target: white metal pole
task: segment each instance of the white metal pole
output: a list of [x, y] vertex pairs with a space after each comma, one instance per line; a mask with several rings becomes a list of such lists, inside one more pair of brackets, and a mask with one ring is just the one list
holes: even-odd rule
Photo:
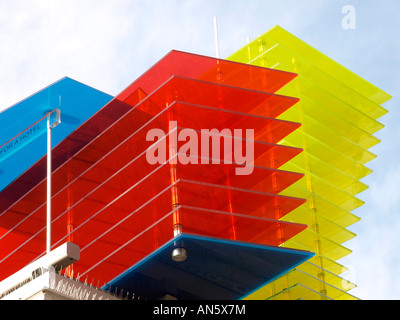
[[52, 166], [51, 155], [52, 147], [51, 134], [52, 128], [50, 120], [51, 116], [51, 113], [48, 113], [47, 116], [47, 201], [46, 224], [46, 247], [47, 255], [51, 250], [51, 180]]
[[216, 54], [216, 58], [220, 59], [219, 39], [218, 34], [218, 29], [217, 18], [218, 17], [214, 16], [214, 32], [215, 38]]

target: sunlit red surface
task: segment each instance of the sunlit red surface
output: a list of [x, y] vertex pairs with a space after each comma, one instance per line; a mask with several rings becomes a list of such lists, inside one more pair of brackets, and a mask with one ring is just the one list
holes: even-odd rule
[[[304, 229], [304, 225], [278, 221], [283, 216], [303, 203], [303, 199], [280, 196], [280, 192], [301, 178], [301, 174], [279, 170], [280, 166], [300, 153], [301, 149], [278, 145], [279, 141], [298, 128], [300, 124], [274, 119], [296, 103], [297, 99], [273, 94], [293, 78], [294, 74], [180, 52], [173, 51], [165, 57], [58, 145], [53, 150], [52, 247], [56, 247], [67, 241], [75, 242], [81, 249], [81, 259], [73, 265], [74, 274], [96, 279], [102, 285], [145, 257], [174, 237], [173, 226], [179, 224], [184, 232], [241, 241], [277, 246]], [[0, 280], [10, 275], [31, 261], [45, 254], [46, 212], [46, 159], [43, 158], [5, 189], [0, 195]], [[146, 152], [153, 142], [146, 140], [147, 131], [157, 128], [169, 133], [169, 121], [177, 121], [177, 133], [186, 128], [199, 132], [203, 129], [254, 129], [254, 169], [251, 174], [238, 176], [234, 171], [239, 165], [234, 163], [206, 164], [182, 164], [177, 161], [151, 165], [146, 158]], [[180, 141], [176, 147], [179, 155], [179, 149], [185, 142]]]

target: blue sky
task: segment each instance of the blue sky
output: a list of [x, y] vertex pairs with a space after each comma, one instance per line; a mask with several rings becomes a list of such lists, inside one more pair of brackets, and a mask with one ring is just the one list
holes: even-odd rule
[[[205, 55], [215, 56], [213, 17], [217, 15], [218, 19], [221, 58], [226, 57], [244, 45], [247, 37], [254, 38], [277, 24], [308, 43], [359, 75], [392, 95], [393, 99], [383, 106], [390, 112], [379, 120], [387, 127], [375, 135], [383, 141], [371, 150], [379, 156], [367, 165], [375, 172], [363, 180], [370, 188], [358, 196], [367, 203], [354, 212], [363, 219], [350, 229], [359, 235], [345, 244], [355, 252], [339, 261], [350, 268], [346, 277], [359, 286], [350, 292], [363, 299], [400, 299], [400, 260], [398, 255], [400, 222], [399, 214], [400, 210], [400, 153], [397, 148], [400, 138], [400, 127], [396, 123], [400, 119], [399, 102], [400, 78], [399, 74], [400, 58], [400, 20], [398, 16], [400, 0], [279, 0], [81, 0], [0, 0], [0, 111], [12, 105], [42, 88], [63, 77], [68, 76], [112, 95], [117, 94], [173, 48]], [[352, 5], [356, 10], [356, 30], [342, 29], [343, 5]]]

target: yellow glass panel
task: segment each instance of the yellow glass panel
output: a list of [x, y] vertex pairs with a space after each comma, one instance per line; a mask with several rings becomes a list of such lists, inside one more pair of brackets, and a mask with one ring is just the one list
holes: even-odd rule
[[[351, 142], [344, 142], [344, 140], [337, 136], [336, 140], [332, 135], [332, 139], [330, 142], [329, 139], [330, 133], [325, 130], [321, 130], [320, 133], [310, 132], [312, 130], [300, 128], [285, 137], [284, 141], [288, 144], [300, 146], [306, 151], [320, 158], [320, 153], [317, 148], [322, 145], [326, 151], [327, 149], [329, 153], [337, 154], [342, 157], [348, 158], [363, 165], [376, 158], [376, 155], [369, 151], [359, 147], [356, 148]], [[307, 117], [302, 122], [307, 123]], [[337, 142], [338, 147], [335, 147], [335, 142]], [[325, 136], [329, 138], [320, 138]], [[298, 143], [302, 140], [302, 144]], [[325, 157], [320, 159], [325, 159]], [[315, 145], [319, 146], [315, 147]]]
[[379, 105], [391, 99], [391, 96], [343, 66], [325, 55], [277, 25], [268, 32], [267, 32], [270, 37], [288, 46], [296, 48], [296, 52], [298, 52], [300, 56], [307, 57], [307, 61], [313, 61], [313, 64], [328, 74], [344, 83], [372, 101]]
[[355, 284], [325, 269], [321, 268], [314, 264], [310, 262], [306, 262], [299, 265], [301, 266], [296, 267], [296, 269], [300, 270], [310, 275], [318, 278], [319, 273], [323, 273], [324, 282], [339, 289], [344, 291], [348, 291], [355, 288], [356, 286]]
[[[304, 107], [304, 111], [306, 114], [308, 109], [307, 104], [314, 105], [321, 105], [338, 116], [348, 115], [347, 120], [354, 125], [360, 128], [370, 134], [374, 134], [385, 126], [375, 119], [370, 117], [359, 110], [354, 108], [350, 105], [337, 97], [315, 86], [316, 84], [300, 75], [284, 87], [278, 91], [279, 94], [296, 97], [304, 100], [306, 107]], [[279, 70], [283, 70], [280, 67]]]
[[[382, 112], [373, 113], [371, 117], [364, 113], [365, 109], [364, 106], [370, 104], [372, 103], [360, 96], [361, 101], [355, 101], [354, 97], [350, 100], [352, 104], [338, 98], [335, 91], [328, 92], [326, 86], [322, 88], [318, 85], [322, 82], [315, 83], [314, 77], [307, 78], [302, 71], [295, 67], [295, 63], [298, 59], [293, 55], [288, 65], [281, 60], [285, 52], [278, 44], [271, 49], [267, 51], [256, 59], [249, 61], [244, 60], [241, 62], [249, 63], [260, 66], [277, 69], [285, 71], [298, 73], [300, 75], [290, 83], [278, 91], [279, 94], [287, 95], [297, 97], [308, 102], [312, 102], [324, 106], [337, 115], [348, 115], [347, 120], [355, 124], [370, 133], [374, 133], [383, 128], [383, 125], [376, 121], [377, 118], [387, 113], [385, 109], [376, 104], [372, 104], [373, 108], [378, 108]], [[356, 109], [354, 105], [360, 106]]]
[[323, 217], [316, 214], [307, 208], [304, 205], [284, 216], [281, 220], [292, 222], [296, 221], [298, 223], [307, 224], [311, 230], [317, 229], [319, 234], [330, 239], [335, 242], [341, 244], [355, 237], [356, 234], [341, 226]]
[[[339, 134], [330, 128], [323, 125], [307, 115], [303, 114], [298, 114], [298, 117], [292, 117], [292, 119], [286, 119], [291, 121], [300, 122], [302, 125], [301, 129], [293, 132], [290, 136], [301, 135], [304, 131], [304, 133], [313, 137], [325, 144], [334, 148], [340, 152], [356, 161], [363, 163], [373, 160], [376, 156], [367, 150], [363, 148], [359, 145], [345, 137]], [[295, 108], [292, 112], [296, 112]]]
[[[327, 184], [322, 181], [313, 182], [313, 192], [312, 193], [306, 189], [302, 183], [305, 179], [303, 178], [283, 191], [281, 195], [289, 195], [300, 198], [304, 198], [308, 199], [310, 196], [322, 198], [339, 207], [346, 211], [351, 211], [363, 205], [364, 203], [363, 201], [346, 193], [339, 189], [337, 189], [332, 186]], [[330, 195], [328, 192], [329, 190], [333, 192]], [[314, 205], [313, 207], [318, 208], [318, 207]], [[324, 189], [320, 188], [323, 187]]]
[[389, 95], [278, 26], [276, 26], [227, 58], [240, 62], [297, 73], [298, 77], [276, 93], [299, 98], [299, 102], [279, 116], [279, 119], [302, 123], [301, 127], [286, 137], [280, 143], [284, 145], [303, 148], [303, 152], [284, 165], [279, 169], [303, 173], [304, 177], [285, 190], [282, 194], [306, 199], [307, 202], [285, 216], [282, 220], [303, 223], [309, 225], [307, 229], [285, 242], [283, 246], [297, 249], [314, 251], [316, 255], [289, 273], [251, 295], [260, 298], [287, 299], [290, 295], [291, 299], [357, 299], [346, 292], [356, 286], [338, 276], [346, 268], [335, 261], [352, 252], [341, 244], [356, 236], [345, 228], [361, 220], [352, 211], [365, 203], [355, 196], [369, 187], [359, 180], [372, 172], [365, 164], [377, 157], [369, 149], [381, 141], [373, 135], [385, 126], [376, 120], [386, 114], [387, 110], [380, 105], [391, 99]]
[[301, 100], [297, 104], [280, 115], [279, 118], [296, 122], [301, 122], [302, 113], [318, 122], [322, 125], [331, 129], [338, 133], [340, 135], [361, 146], [362, 148], [367, 149], [372, 147], [380, 142], [380, 140], [357, 126], [355, 124], [332, 111], [327, 108], [322, 104], [318, 104], [306, 96], [300, 94], [298, 96]]
[[322, 256], [320, 256], [324, 269], [328, 271], [337, 275], [339, 275], [343, 273], [348, 271], [348, 268], [344, 266], [336, 261], [332, 260]]
[[[316, 246], [319, 245], [322, 249], [321, 255], [322, 255], [332, 260], [338, 260], [344, 257], [352, 252], [351, 250], [321, 235], [317, 234], [308, 228], [303, 231], [285, 242], [284, 246], [288, 248], [300, 249], [301, 250], [305, 248], [310, 251], [315, 252]], [[315, 259], [315, 257], [309, 260]], [[318, 245], [317, 241], [320, 243]]]
[[[360, 220], [360, 218], [349, 212], [343, 210], [337, 207], [332, 206], [330, 211], [326, 210], [319, 210], [310, 208], [309, 203], [306, 203], [291, 212], [283, 217], [282, 220], [294, 222], [295, 221], [301, 223], [309, 221], [313, 218], [313, 215], [330, 222], [335, 224], [339, 227], [344, 229]], [[329, 203], [326, 203], [328, 208]], [[317, 214], [321, 212], [323, 214]]]
[[[280, 167], [279, 169], [288, 171], [297, 172], [304, 174], [308, 174], [316, 179], [322, 180], [331, 185], [344, 191], [352, 196], [355, 196], [361, 192], [367, 190], [368, 186], [362, 182], [351, 177], [332, 166], [310, 156], [308, 160], [310, 166], [313, 165], [313, 169], [312, 174], [301, 166], [301, 158], [297, 159], [294, 159]], [[307, 190], [313, 190], [311, 185], [307, 187]], [[307, 182], [308, 176], [301, 178]], [[303, 185], [304, 181], [300, 181], [298, 185]]]
[[289, 288], [285, 289], [282, 291], [267, 298], [267, 300], [323, 300], [333, 300], [333, 299], [323, 295], [319, 292], [318, 292], [299, 283], [294, 285]]
[[[346, 299], [357, 300], [357, 298], [342, 290], [304, 272], [296, 268], [280, 278], [244, 298], [246, 300], [263, 300], [271, 298], [280, 299], [319, 299], [323, 300], [332, 299], [339, 299], [337, 298]], [[297, 293], [292, 298], [291, 293], [287, 291], [288, 288], [292, 288], [299, 284], [305, 288], [309, 288], [314, 291], [314, 295], [306, 291], [299, 291], [305, 295], [301, 296]], [[319, 295], [315, 295], [315, 293], [319, 293]]]
[[[344, 155], [333, 148], [304, 133], [301, 137], [297, 135], [290, 135], [281, 142], [282, 145], [292, 146], [296, 145], [304, 149], [304, 152], [293, 160], [297, 162], [305, 158], [304, 161], [308, 161], [307, 156], [312, 155], [316, 158], [335, 167], [339, 170], [357, 179], [361, 179], [372, 172], [369, 168], [365, 167], [364, 164], [355, 161]], [[302, 165], [303, 168], [307, 169], [307, 166]]]
[[[361, 219], [352, 213], [337, 206], [324, 199], [315, 196], [312, 198], [312, 202], [313, 207], [312, 211], [317, 213], [321, 216], [343, 227], [347, 227], [359, 221]], [[310, 200], [302, 206], [309, 208], [310, 210]]]
[[[321, 267], [328, 272], [338, 275], [339, 275], [347, 271], [349, 269], [336, 261], [329, 259], [326, 257], [319, 255], [318, 255], [312, 259], [310, 259], [303, 263], [312, 263], [316, 265], [321, 265]], [[301, 264], [299, 267], [303, 266]]]
[[316, 67], [342, 82], [369, 99], [379, 105], [389, 100], [391, 96], [381, 90], [341, 65], [328, 57], [303, 41], [299, 39], [279, 26], [275, 26], [264, 34], [253, 41], [248, 45], [234, 53], [228, 58], [231, 60], [246, 62], [250, 61], [269, 48], [279, 43], [295, 50], [299, 57], [306, 57], [307, 61], [312, 61]]
[[[336, 168], [331, 165], [321, 161], [311, 156], [309, 156], [307, 160], [313, 169], [311, 174], [315, 176], [354, 196], [367, 189], [368, 187], [367, 185], [352, 177], [340, 171]], [[308, 171], [302, 167], [301, 161], [302, 155], [300, 155], [298, 157], [280, 167], [280, 169], [288, 171], [297, 172], [305, 174]], [[304, 154], [303, 155], [305, 157], [307, 156]]]

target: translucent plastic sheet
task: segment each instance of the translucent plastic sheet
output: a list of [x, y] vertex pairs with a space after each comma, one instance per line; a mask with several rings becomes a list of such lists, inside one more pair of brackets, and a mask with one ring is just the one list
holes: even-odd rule
[[[324, 235], [333, 241], [341, 244], [355, 237], [356, 235], [345, 227], [339, 225], [333, 221], [325, 218], [315, 213], [318, 219], [318, 232]], [[307, 202], [295, 210], [286, 215], [283, 220], [291, 221], [295, 220], [300, 223], [308, 225], [312, 230], [315, 223], [312, 214], [313, 213], [307, 206]]]
[[300, 283], [298, 283], [290, 287], [276, 293], [275, 291], [271, 290], [267, 293], [265, 294], [269, 296], [267, 300], [305, 300], [303, 299], [310, 300], [333, 300], [333, 299], [322, 294], [312, 289], [305, 286]]
[[222, 83], [231, 86], [241, 87], [247, 89], [274, 93], [296, 77], [296, 74], [277, 70], [261, 68], [244, 64], [239, 64], [235, 62], [173, 50], [148, 70], [139, 78], [135, 81], [119, 95], [119, 99], [130, 103], [131, 94], [139, 88], [147, 93], [155, 91], [158, 87], [172, 76], [176, 76], [213, 82]]
[[[356, 287], [357, 286], [353, 283], [327, 270], [324, 270], [324, 282], [325, 282], [330, 285], [334, 286], [344, 291], [349, 291]], [[310, 275], [315, 274], [316, 274], [321, 271], [321, 268], [320, 268], [316, 265], [308, 261], [296, 267], [299, 270]]]
[[[295, 210], [298, 212], [292, 214], [299, 214], [299, 219], [302, 220], [304, 215], [311, 215], [311, 218], [315, 213], [322, 217], [339, 225], [346, 228], [359, 221], [361, 219], [352, 213], [337, 206], [331, 203], [325, 199], [318, 197], [309, 192], [307, 198], [306, 196], [307, 202], [302, 206], [301, 210]], [[296, 187], [294, 185], [292, 192]], [[302, 192], [298, 192], [293, 194], [298, 194]], [[286, 194], [286, 191], [281, 194]]]
[[300, 39], [291, 34], [279, 26], [275, 26], [250, 44], [243, 49], [239, 49], [238, 51], [231, 55], [229, 59], [236, 61], [251, 60], [258, 56], [263, 52], [279, 43], [289, 48], [295, 53], [311, 62], [321, 70], [349, 86], [353, 88], [362, 95], [365, 96], [377, 104], [381, 104], [390, 99], [389, 95], [336, 62], [320, 52]]
[[[142, 259], [173, 238], [177, 229], [192, 234], [273, 246], [278, 246], [305, 229], [305, 225], [279, 220], [304, 203], [304, 199], [279, 194], [304, 176], [300, 173], [278, 170], [281, 166], [301, 153], [302, 149], [277, 143], [300, 127], [298, 123], [275, 119], [279, 115], [297, 103], [299, 99], [272, 94], [293, 78], [294, 74], [173, 51], [54, 148], [52, 184], [52, 248], [56, 247], [69, 240], [81, 246], [81, 260], [73, 265], [75, 274], [92, 274], [97, 280], [106, 282]], [[1, 203], [0, 223], [2, 227], [0, 237], [0, 276], [5, 277], [44, 253], [46, 204], [45, 159], [42, 159], [0, 195], [7, 200]], [[195, 137], [197, 150], [183, 149], [189, 142], [179, 137], [188, 132]], [[149, 155], [156, 147], [158, 157], [165, 149], [165, 158], [161, 161], [150, 160]], [[248, 164], [241, 161], [244, 152], [249, 152], [249, 143], [255, 149]], [[155, 131], [163, 134], [156, 140], [148, 138], [149, 133]], [[206, 139], [212, 140], [203, 150], [203, 134], [207, 128]], [[238, 169], [250, 168], [250, 174], [237, 175]], [[255, 133], [253, 137], [242, 133], [249, 130]]]
[[[275, 118], [280, 114], [298, 102], [300, 99], [259, 91], [229, 86], [224, 83], [213, 83], [195, 79], [191, 79], [175, 76], [163, 82], [157, 90], [143, 97], [141, 104], [136, 108], [148, 114], [155, 115], [168, 105], [176, 101], [183, 102], [210, 107], [237, 112], [246, 113]], [[135, 106], [138, 101], [130, 99], [124, 102]], [[115, 98], [120, 101], [122, 97]]]
[[[261, 245], [184, 233], [159, 248], [149, 256], [117, 276], [103, 286], [101, 289], [117, 293], [128, 290], [151, 299], [157, 299], [168, 294], [172, 294], [179, 300], [237, 300], [257, 288], [270, 281], [278, 275], [287, 272], [289, 267], [300, 263], [310, 257], [311, 253], [279, 247]], [[178, 245], [184, 245], [187, 250], [187, 260], [178, 262], [171, 259], [171, 251]], [[174, 287], [179, 289], [174, 291]]]
[[[322, 300], [338, 300], [342, 299], [355, 300], [359, 300], [347, 292], [323, 281], [307, 273], [302, 271], [298, 267], [287, 274], [286, 280], [284, 283], [283, 279], [279, 279], [273, 282], [274, 288], [272, 289], [270, 284], [256, 292], [246, 297], [246, 299], [259, 299], [263, 296], [270, 296], [273, 292], [272, 299], [299, 299]], [[321, 294], [320, 290], [316, 290], [314, 289], [322, 287], [323, 285], [325, 292]], [[293, 292], [294, 296], [291, 298], [292, 288], [296, 289]], [[301, 292], [302, 296], [299, 296], [299, 289]], [[301, 287], [297, 288], [296, 287], [299, 283]], [[276, 296], [280, 294], [280, 297]]]
[[54, 146], [64, 139], [105, 104], [113, 98], [111, 96], [72, 79], [65, 77], [33, 94], [12, 106], [0, 112], [0, 147], [8, 141], [10, 142], [2, 150], [6, 155], [19, 147], [24, 146], [19, 151], [6, 159], [0, 157], [0, 192], [33, 165], [46, 154], [46, 135], [41, 133], [46, 133], [46, 121], [37, 122], [41, 119], [49, 112], [56, 108], [63, 109], [62, 120], [62, 126], [58, 126], [52, 133], [52, 142]]
[[[319, 122], [321, 125], [334, 130], [337, 134], [341, 135], [354, 142], [367, 149], [379, 143], [381, 141], [372, 135], [374, 131], [370, 132], [366, 132], [366, 128], [363, 124], [362, 127], [358, 126], [356, 121], [359, 117], [356, 113], [356, 117], [346, 117], [347, 114], [351, 115], [352, 110], [347, 109], [340, 100], [335, 100], [334, 97], [328, 96], [319, 98], [318, 103], [310, 97], [307, 96], [299, 92], [298, 95], [300, 102], [296, 104], [296, 106], [288, 110], [283, 115], [279, 116], [284, 119], [294, 121], [298, 120], [302, 113], [308, 114], [312, 114], [312, 119]], [[381, 124], [378, 128], [382, 128]], [[313, 110], [310, 112], [307, 110]]]
[[[82, 250], [82, 259], [74, 265], [74, 270], [84, 275], [88, 275], [105, 282], [118, 275], [116, 271], [108, 273], [103, 269], [110, 265], [114, 265], [118, 268], [123, 266], [127, 269], [173, 238], [172, 227], [174, 222], [176, 211], [169, 212], [162, 218], [152, 225], [138, 224], [142, 229], [136, 235], [126, 231], [128, 226], [137, 224], [139, 218], [147, 216], [145, 211], [152, 209], [150, 204], [137, 212], [115, 228], [97, 237], [96, 241], [92, 241], [84, 246]], [[301, 231], [303, 227], [293, 225], [289, 223], [277, 226], [278, 222], [265, 219], [256, 219], [258, 224], [254, 224], [253, 218], [225, 213], [218, 213], [201, 209], [181, 207], [179, 209], [180, 221], [185, 232], [205, 236], [217, 237], [219, 239], [230, 239], [234, 232], [237, 241], [245, 241], [249, 243], [254, 243], [271, 245], [277, 242], [278, 229], [285, 230], [287, 236]], [[76, 241], [81, 240], [77, 237]]]
[[[372, 135], [384, 127], [377, 119], [388, 112], [380, 105], [390, 99], [389, 95], [281, 28], [276, 26], [233, 54], [227, 59], [289, 72], [296, 72], [299, 76], [277, 92], [300, 98], [300, 102], [280, 115], [278, 118], [301, 123], [302, 127], [282, 140], [283, 145], [302, 147], [304, 151], [301, 155], [290, 160], [281, 168], [289, 171], [294, 170], [305, 174], [305, 178], [297, 182], [284, 191], [292, 195], [306, 199], [307, 203], [293, 211], [283, 219], [309, 224], [309, 229], [286, 243], [297, 248], [314, 248], [317, 257], [322, 256], [327, 261], [334, 261], [350, 253], [348, 249], [340, 245], [356, 235], [344, 229], [360, 219], [350, 212], [364, 204], [356, 195], [369, 187], [358, 180], [373, 172], [364, 165], [377, 157], [369, 149], [381, 141]], [[319, 286], [304, 285], [300, 275], [298, 285], [293, 282], [293, 289], [305, 293], [304, 298], [312, 298], [303, 288], [308, 288], [320, 292]], [[289, 297], [286, 292], [278, 295], [281, 299]], [[319, 272], [312, 270], [314, 276]], [[317, 258], [312, 259], [317, 262]]]
[[[335, 261], [340, 259], [346, 256], [352, 252], [351, 250], [333, 241], [328, 238], [316, 233], [309, 228], [308, 227], [305, 231], [300, 234], [296, 238], [290, 239], [285, 243], [288, 247], [303, 250], [306, 248], [309, 248], [305, 250], [313, 250], [317, 239], [320, 245], [324, 250], [321, 254], [327, 258]], [[316, 263], [316, 261], [313, 262]]]
[[[318, 137], [318, 140], [322, 143], [328, 146], [335, 148], [337, 151], [359, 163], [364, 164], [372, 160], [376, 157], [374, 154], [360, 146], [358, 143], [350, 141], [348, 137], [345, 134], [344, 136], [339, 134], [334, 130], [328, 127], [322, 125], [321, 123], [306, 115], [299, 116], [297, 119], [298, 122], [301, 122], [307, 135], [314, 137]], [[292, 141], [301, 141], [301, 133], [296, 135], [294, 134], [290, 137]], [[287, 141], [290, 139], [286, 139]]]
[[[341, 171], [337, 168], [322, 161], [314, 157], [308, 156], [307, 159], [313, 166], [314, 169], [312, 173], [312, 176], [323, 180], [327, 183], [339, 188], [348, 193], [354, 196], [366, 190], [368, 187], [367, 185], [355, 178], [348, 175]], [[302, 165], [304, 160], [304, 153], [292, 161], [285, 164], [280, 168], [289, 171], [297, 171], [304, 174], [307, 172]]]

